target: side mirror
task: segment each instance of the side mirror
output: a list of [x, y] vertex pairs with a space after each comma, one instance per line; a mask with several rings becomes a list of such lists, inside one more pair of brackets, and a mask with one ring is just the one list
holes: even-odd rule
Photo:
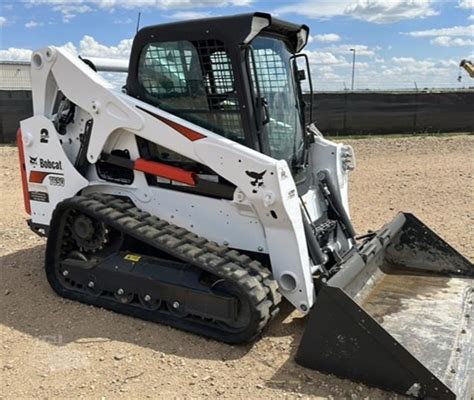
[[306, 73], [304, 69], [300, 70], [297, 70], [297, 78], [299, 81], [303, 81], [306, 80]]
[[[311, 75], [311, 71], [308, 56], [304, 53], [300, 53], [291, 56], [290, 59], [292, 69], [295, 82], [297, 85], [298, 94], [300, 97], [300, 101], [302, 101], [302, 88], [301, 81], [306, 80], [308, 76], [308, 82], [310, 98], [309, 107], [309, 121], [313, 123], [313, 114], [312, 116], [313, 108], [313, 89]], [[305, 64], [303, 69], [298, 69], [297, 62], [298, 58], [303, 58], [304, 64]]]

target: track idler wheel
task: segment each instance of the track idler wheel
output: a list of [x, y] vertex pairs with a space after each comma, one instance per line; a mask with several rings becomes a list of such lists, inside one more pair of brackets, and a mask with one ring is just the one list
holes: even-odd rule
[[132, 302], [134, 297], [134, 294], [129, 292], [126, 292], [124, 289], [120, 288], [114, 293], [114, 296], [120, 303], [124, 304], [128, 304]]
[[174, 301], [170, 302], [166, 302], [166, 306], [168, 310], [168, 311], [175, 316], [182, 318], [183, 318], [189, 315], [188, 314], [185, 310], [184, 306], [178, 301]]
[[87, 292], [95, 296], [99, 296], [102, 294], [102, 290], [99, 286], [95, 278], [96, 277], [89, 277], [87, 285]]
[[160, 308], [162, 304], [162, 302], [160, 299], [154, 298], [150, 295], [148, 294], [144, 294], [146, 295], [139, 295], [138, 297], [141, 304], [143, 306], [147, 309], [152, 310], [156, 310]]

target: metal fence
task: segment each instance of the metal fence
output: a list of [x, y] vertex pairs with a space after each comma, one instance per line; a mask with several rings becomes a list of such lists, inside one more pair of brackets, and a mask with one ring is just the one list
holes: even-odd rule
[[[474, 132], [474, 89], [464, 91], [436, 91], [388, 92], [334, 92], [318, 93], [313, 96], [313, 117], [318, 127], [324, 134], [335, 135], [349, 135], [433, 133], [448, 132]], [[305, 100], [309, 105], [309, 96]]]
[[32, 105], [31, 90], [22, 90], [6, 91], [0, 90], [0, 143], [13, 143], [16, 139], [16, 133], [19, 126], [19, 122], [24, 119], [31, 117], [33, 113]]
[[[316, 93], [313, 97], [313, 116], [319, 129], [325, 134], [334, 135], [350, 135], [431, 133], [448, 132], [474, 132], [474, 90], [467, 91], [448, 91], [436, 92], [432, 91], [394, 92], [334, 92]], [[21, 120], [30, 117], [32, 113], [31, 91], [0, 91], [0, 143], [10, 143], [15, 141], [15, 134]], [[308, 95], [305, 102], [309, 103]]]

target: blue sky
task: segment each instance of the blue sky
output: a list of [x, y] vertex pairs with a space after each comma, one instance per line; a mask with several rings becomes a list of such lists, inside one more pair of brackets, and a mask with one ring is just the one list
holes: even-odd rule
[[466, 74], [462, 73], [462, 81], [458, 83], [459, 61], [464, 58], [474, 59], [474, 0], [302, 0], [296, 1], [272, 0], [68, 0], [0, 0], [0, 59], [29, 59], [31, 50], [48, 45], [64, 46], [82, 55], [127, 58], [129, 54], [138, 12], [142, 13], [141, 26], [192, 18], [258, 11], [270, 12], [280, 18], [309, 25], [311, 30], [311, 40], [305, 50], [310, 58], [315, 87], [320, 90], [340, 90], [350, 85], [352, 56], [348, 48], [356, 48], [356, 89], [413, 88], [416, 82], [419, 87], [462, 87], [471, 84]]

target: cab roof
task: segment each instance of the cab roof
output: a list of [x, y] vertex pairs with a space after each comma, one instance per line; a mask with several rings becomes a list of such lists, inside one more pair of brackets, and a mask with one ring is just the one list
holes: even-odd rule
[[194, 40], [200, 40], [204, 39], [219, 40], [229, 43], [245, 44], [249, 42], [260, 32], [282, 37], [294, 53], [299, 52], [306, 44], [309, 33], [309, 28], [305, 25], [300, 25], [274, 18], [268, 13], [255, 12], [228, 16], [216, 17], [175, 22], [150, 26], [142, 28], [137, 34], [135, 38], [135, 42], [140, 43], [153, 41]]

